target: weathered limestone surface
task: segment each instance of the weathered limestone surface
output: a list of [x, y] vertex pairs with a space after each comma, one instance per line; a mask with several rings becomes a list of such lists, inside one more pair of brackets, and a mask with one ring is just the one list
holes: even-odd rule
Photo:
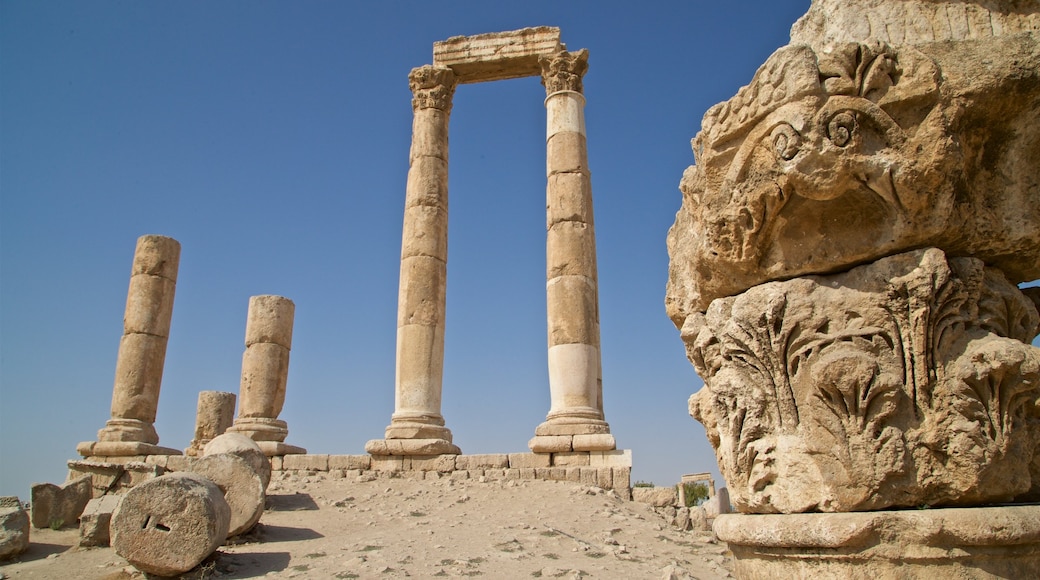
[[715, 519], [714, 531], [719, 539], [726, 542], [735, 557], [735, 577], [756, 579], [819, 578], [830, 580], [874, 580], [880, 578], [950, 578], [983, 579], [1040, 577], [1040, 505], [818, 514], [758, 515], [737, 514], [721, 515]]
[[18, 498], [13, 496], [0, 497], [0, 561], [14, 557], [27, 550], [30, 542], [30, 518]]
[[251, 437], [268, 456], [305, 453], [305, 449], [283, 443], [289, 431], [286, 422], [278, 419], [285, 400], [295, 307], [291, 299], [279, 296], [262, 295], [250, 297], [248, 310], [245, 341], [246, 347], [243, 357], [238, 414], [228, 432], [237, 432]]
[[200, 391], [198, 401], [194, 436], [184, 454], [192, 457], [202, 455], [203, 448], [214, 438], [223, 434], [233, 424], [235, 411], [236, 395], [232, 393], [216, 391]]
[[454, 92], [458, 84], [540, 75], [547, 92], [547, 281], [549, 364], [551, 406], [546, 422], [539, 426], [528, 446], [536, 453], [615, 450], [616, 445], [603, 416], [596, 259], [581, 80], [587, 69], [588, 50], [568, 52], [557, 28], [543, 27], [454, 38], [434, 44], [434, 64], [412, 69], [409, 78], [414, 116], [406, 193], [400, 274], [394, 414], [383, 439], [369, 441], [364, 450], [381, 458], [459, 454], [441, 414], [447, 270], [448, 198], [448, 130]]
[[145, 482], [128, 491], [113, 514], [111, 524], [111, 543], [116, 552], [141, 571], [161, 576], [173, 576], [190, 570], [215, 551], [226, 539], [232, 512], [219, 487], [211, 481], [196, 474], [183, 472], [165, 475]]
[[1035, 169], [1040, 163], [1040, 9], [1035, 2], [966, 2], [862, 0], [853, 2], [819, 0], [794, 28], [792, 44], [775, 52], [735, 97], [708, 110], [693, 145], [696, 162], [682, 178], [683, 205], [667, 238], [671, 262], [666, 304], [669, 316], [680, 329], [688, 316], [705, 310], [713, 299], [730, 296], [767, 281], [837, 271], [911, 249], [934, 246], [953, 256], [971, 255], [1002, 271], [1013, 284], [1040, 278], [1040, 192]]
[[632, 497], [633, 501], [647, 504], [654, 507], [663, 507], [676, 506], [678, 503], [678, 497], [676, 487], [634, 487], [632, 491]]
[[271, 461], [256, 443], [250, 438], [239, 433], [226, 433], [213, 438], [204, 448], [201, 455], [205, 456], [229, 453], [237, 456], [246, 461], [249, 466], [260, 476], [265, 492], [270, 482], [272, 469]]
[[999, 271], [974, 258], [950, 258], [935, 248], [895, 255], [845, 273], [764, 284], [735, 297], [715, 300], [706, 313], [688, 317], [683, 332], [689, 355], [706, 386], [690, 399], [690, 413], [706, 426], [735, 505], [743, 512], [847, 511], [928, 505], [972, 505], [991, 502], [1034, 501], [1040, 497], [1040, 426], [1040, 350], [1028, 344], [1039, 332], [1037, 308]]
[[112, 515], [122, 499], [123, 495], [107, 495], [90, 500], [80, 518], [80, 525], [79, 530], [80, 534], [79, 547], [98, 547], [110, 545], [110, 528]]
[[369, 441], [364, 449], [372, 455], [423, 455], [459, 452], [441, 414], [446, 293], [448, 204], [448, 125], [457, 79], [452, 69], [442, 66], [423, 66], [412, 70], [409, 76], [409, 85], [413, 94], [413, 132], [406, 192], [399, 288], [395, 388], [395, 409], [383, 439]]
[[[792, 44], [775, 52], [735, 97], [708, 110], [693, 145], [697, 163], [682, 178], [683, 203], [667, 239], [671, 261], [666, 307], [705, 386], [689, 400], [690, 413], [704, 424], [737, 510], [751, 515], [726, 515], [721, 501], [704, 509], [735, 556], [737, 576], [752, 578], [1036, 577], [1040, 572], [1040, 509], [1036, 505], [977, 508], [973, 505], [1040, 501], [1040, 349], [1029, 345], [1040, 330], [1040, 291], [1020, 291], [1015, 284], [1040, 278], [1040, 3], [924, 0], [817, 0], [792, 30]], [[939, 506], [964, 509], [865, 511]]]
[[481, 34], [470, 36], [459, 36], [433, 43], [433, 66], [452, 68], [460, 84], [534, 76], [540, 74], [539, 57], [551, 55], [565, 49], [560, 40], [560, 29], [555, 27], [534, 27], [513, 31]]
[[227, 536], [232, 537], [247, 532], [253, 528], [260, 519], [265, 505], [265, 488], [260, 476], [245, 459], [230, 453], [205, 455], [192, 463], [191, 472], [203, 476], [217, 485], [223, 493], [231, 512]]
[[35, 528], [56, 527], [68, 527], [75, 526], [81, 514], [92, 497], [92, 486], [90, 476], [85, 475], [67, 482], [60, 486], [48, 483], [39, 483], [31, 485], [31, 507], [32, 523]]
[[159, 439], [154, 427], [173, 306], [181, 244], [172, 238], [147, 234], [138, 239], [134, 256], [124, 319], [124, 334], [120, 342], [112, 400], [111, 418], [99, 432], [97, 442], [81, 442], [76, 449], [83, 457], [179, 454], [177, 450], [157, 447]]
[[185, 460], [189, 458], [174, 456], [158, 455], [149, 457], [163, 460], [163, 466], [145, 462], [145, 457], [141, 457], [139, 461], [132, 461], [121, 463], [85, 460], [71, 460], [67, 462], [69, 470], [67, 481], [72, 481], [84, 476], [89, 476], [91, 483], [91, 498], [95, 499], [110, 494], [121, 494], [126, 490], [142, 482], [163, 474], [166, 470], [165, 466], [170, 458]]
[[588, 69], [588, 50], [571, 52], [561, 50], [539, 58], [542, 82], [546, 89], [547, 133], [547, 188], [546, 192], [547, 224], [546, 252], [547, 274], [548, 367], [551, 405], [545, 422], [537, 427], [528, 447], [537, 453], [603, 450], [613, 450], [616, 445], [603, 414], [598, 298], [598, 281], [590, 175], [588, 167], [584, 113], [583, 77]]

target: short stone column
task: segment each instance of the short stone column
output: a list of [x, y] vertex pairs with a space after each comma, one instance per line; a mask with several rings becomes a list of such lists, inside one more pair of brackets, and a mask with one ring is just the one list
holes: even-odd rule
[[414, 116], [412, 141], [406, 193], [400, 275], [395, 387], [395, 410], [383, 440], [369, 441], [365, 450], [376, 455], [424, 455], [460, 452], [444, 422], [441, 412], [445, 319], [448, 209], [448, 126], [456, 80], [452, 69], [427, 65], [412, 70], [409, 76]]
[[124, 333], [120, 342], [117, 360], [110, 418], [98, 433], [98, 441], [80, 443], [76, 449], [83, 457], [107, 457], [180, 454], [180, 451], [157, 446], [159, 439], [154, 427], [173, 307], [181, 244], [172, 238], [148, 234], [138, 239], [133, 261], [124, 319]]
[[194, 437], [185, 451], [186, 456], [201, 456], [205, 447], [208, 442], [224, 433], [233, 424], [236, 400], [236, 395], [233, 393], [216, 391], [200, 391], [198, 399]]
[[615, 450], [615, 441], [603, 416], [596, 254], [590, 176], [587, 159], [582, 78], [587, 69], [588, 50], [573, 52], [561, 51], [551, 57], [540, 57], [543, 83], [546, 87], [547, 131], [547, 293], [548, 353], [551, 406], [546, 422], [538, 426], [529, 446], [533, 452]]
[[228, 432], [237, 432], [247, 435], [257, 443], [267, 456], [306, 453], [305, 449], [283, 443], [289, 431], [286, 422], [278, 419], [284, 404], [291, 346], [295, 307], [291, 300], [282, 296], [263, 295], [250, 297], [245, 338], [246, 349], [243, 356], [238, 415]]

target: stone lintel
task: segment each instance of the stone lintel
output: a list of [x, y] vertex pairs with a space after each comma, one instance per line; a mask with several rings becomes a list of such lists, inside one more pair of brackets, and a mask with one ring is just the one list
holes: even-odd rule
[[459, 84], [493, 81], [541, 75], [539, 57], [552, 55], [567, 48], [560, 41], [560, 29], [556, 27], [534, 27], [511, 31], [479, 34], [471, 36], [458, 36], [434, 43], [433, 66], [451, 67]]

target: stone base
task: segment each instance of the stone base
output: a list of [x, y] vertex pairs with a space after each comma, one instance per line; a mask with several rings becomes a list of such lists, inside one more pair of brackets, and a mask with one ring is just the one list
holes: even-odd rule
[[771, 515], [728, 514], [717, 516], [713, 529], [718, 538], [727, 543], [734, 556], [736, 577], [751, 579], [781, 579], [796, 578], [870, 580], [892, 578], [1040, 578], [1040, 504], [996, 507], [932, 509], [897, 511]]
[[181, 455], [181, 451], [142, 442], [122, 441], [90, 441], [78, 443], [76, 450], [84, 458], [103, 457], [118, 457], [160, 455]]
[[537, 435], [529, 441], [528, 446], [533, 453], [555, 453], [601, 451], [610, 451], [616, 449], [616, 441], [610, 433], [600, 434], [552, 435]]
[[280, 442], [284, 441], [288, 434], [287, 422], [277, 419], [261, 417], [240, 417], [235, 419], [234, 424], [225, 431], [240, 433], [249, 437], [255, 441], [267, 441]]
[[460, 449], [449, 440], [441, 439], [378, 439], [368, 441], [365, 446], [365, 451], [371, 455], [380, 456], [423, 456], [447, 454], [461, 455]]
[[267, 457], [281, 456], [288, 455], [306, 454], [306, 449], [304, 448], [276, 441], [256, 441], [256, 443]]

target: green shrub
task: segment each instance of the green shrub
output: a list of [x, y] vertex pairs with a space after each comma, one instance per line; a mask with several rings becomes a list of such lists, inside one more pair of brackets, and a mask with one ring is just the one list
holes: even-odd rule
[[707, 485], [703, 483], [682, 483], [684, 504], [687, 507], [691, 507], [698, 506], [709, 498], [709, 490]]

